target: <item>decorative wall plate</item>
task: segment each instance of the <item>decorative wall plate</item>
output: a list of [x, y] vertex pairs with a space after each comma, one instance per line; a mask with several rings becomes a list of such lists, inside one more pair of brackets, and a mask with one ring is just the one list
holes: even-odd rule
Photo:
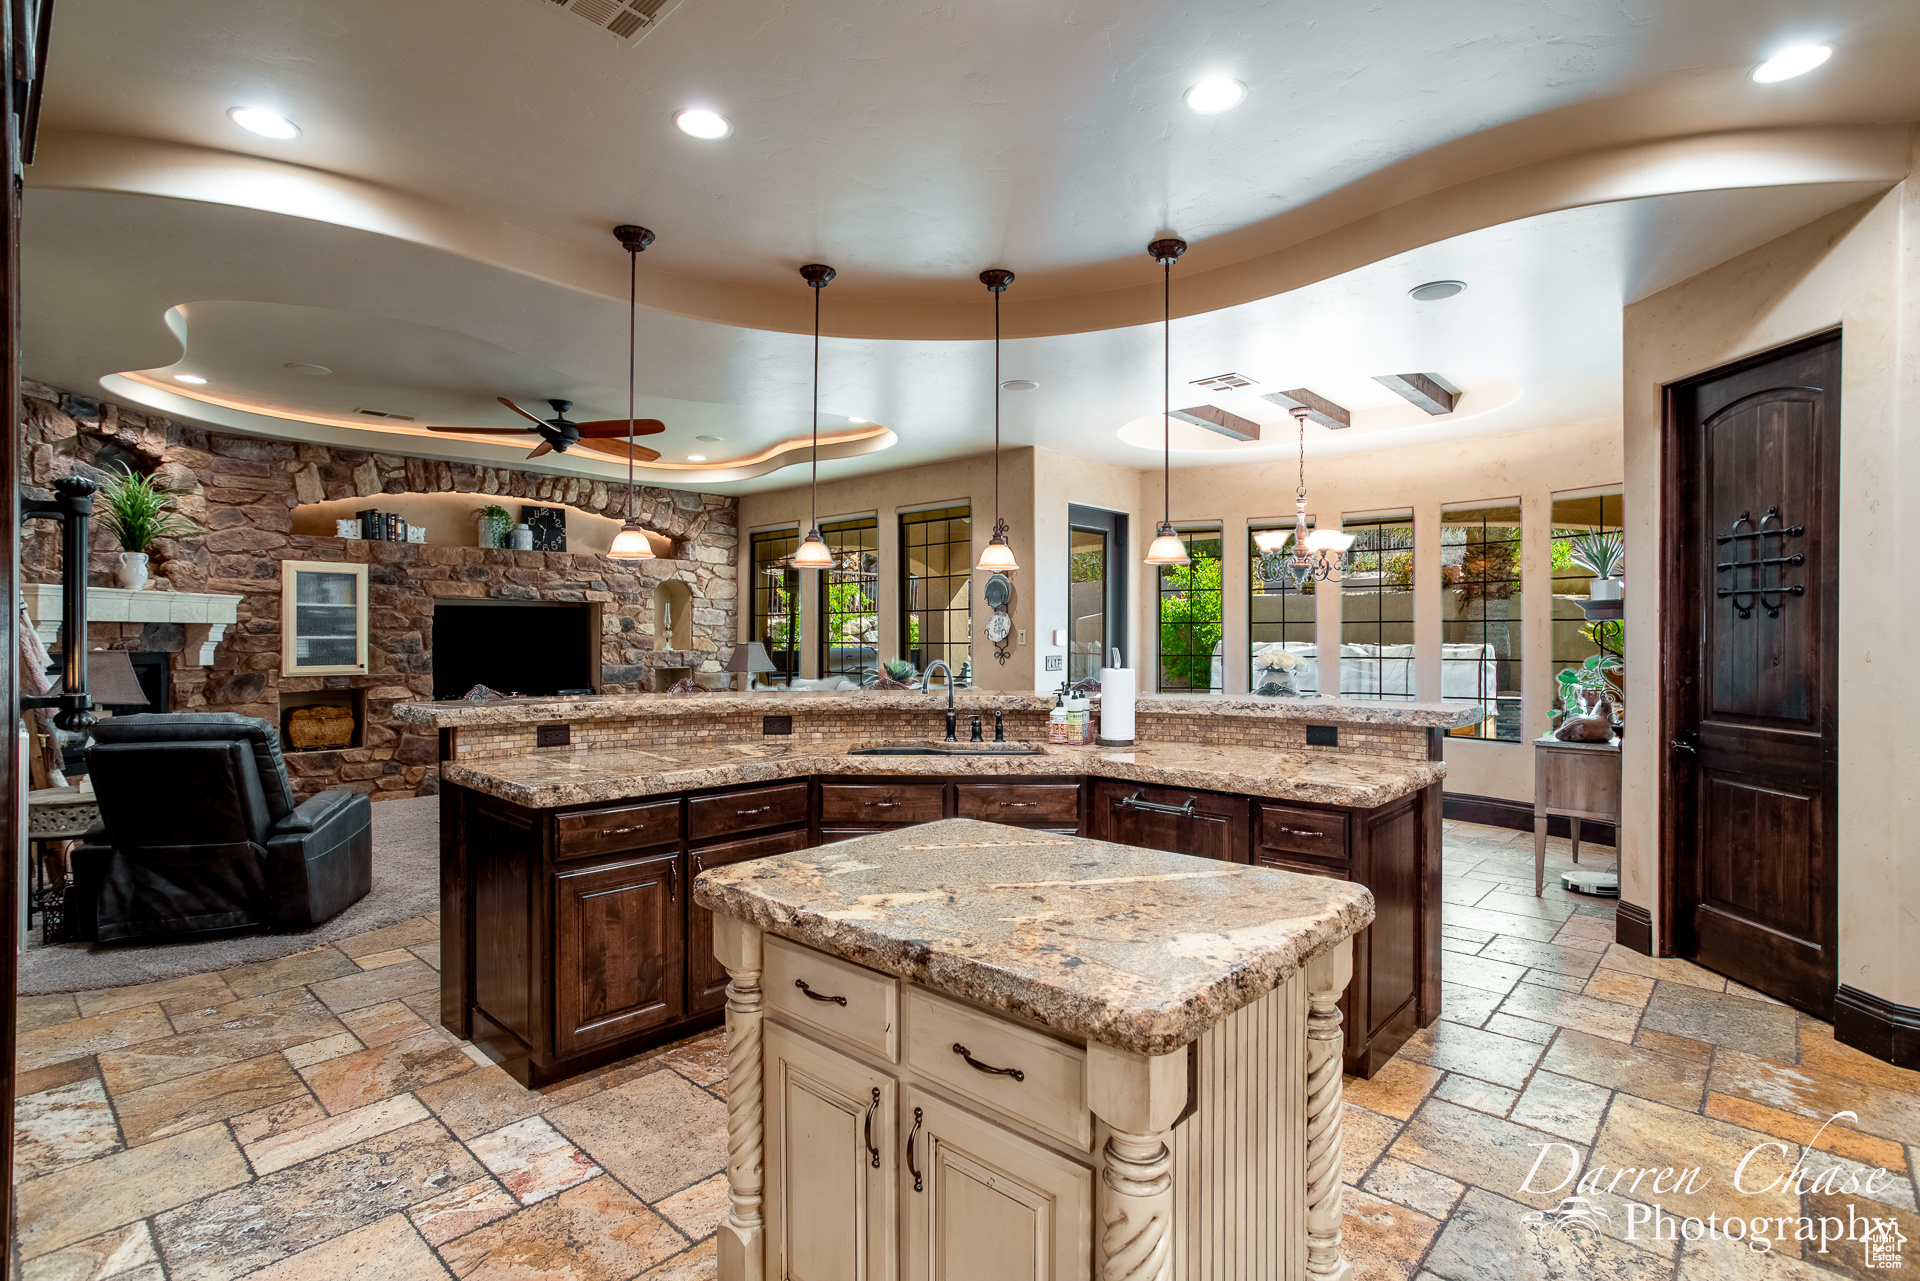
[[997, 572], [989, 575], [983, 587], [983, 598], [993, 611], [986, 623], [986, 635], [994, 645], [995, 658], [1004, 666], [1011, 655], [1011, 647], [1008, 643], [1013, 633], [1012, 621], [1008, 611], [1013, 595], [1012, 582], [1006, 574]]

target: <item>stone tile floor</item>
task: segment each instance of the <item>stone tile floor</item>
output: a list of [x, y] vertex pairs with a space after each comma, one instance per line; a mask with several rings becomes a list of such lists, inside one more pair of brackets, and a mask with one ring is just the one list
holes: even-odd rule
[[[406, 1281], [453, 1276], [491, 1281], [705, 1281], [713, 1275], [713, 1231], [725, 1212], [724, 1054], [717, 1032], [533, 1093], [437, 1027], [437, 925], [426, 917], [272, 962], [132, 988], [22, 999], [16, 1177], [23, 1281], [229, 1281]], [[1763, 1255], [1738, 1242], [1630, 1240], [1624, 1199], [1597, 1191], [1598, 1228], [1551, 1231], [1522, 1219], [1561, 1200], [1522, 1189], [1543, 1144], [1552, 1144], [1535, 1187], [1557, 1182], [1572, 1156], [1609, 1169], [1698, 1165], [1708, 1183], [1662, 1201], [1674, 1214], [1846, 1217], [1848, 1202], [1898, 1223], [1909, 1268], [1920, 1264], [1914, 1180], [1920, 1173], [1920, 1079], [1835, 1044], [1829, 1027], [1680, 960], [1651, 960], [1612, 945], [1612, 904], [1532, 887], [1530, 834], [1447, 823], [1445, 1014], [1371, 1081], [1348, 1080], [1346, 1248], [1357, 1278], [1701, 1278], [1876, 1276], [1858, 1243], [1781, 1242]], [[1812, 1139], [1808, 1173], [1884, 1171], [1871, 1195], [1733, 1191], [1733, 1167], [1759, 1143], [1745, 1183], [1777, 1180]], [[1569, 867], [1565, 842], [1553, 842], [1549, 867]], [[1587, 846], [1583, 858], [1610, 867], [1610, 849]], [[1844, 1108], [1858, 1114], [1819, 1133], [1821, 1122]]]

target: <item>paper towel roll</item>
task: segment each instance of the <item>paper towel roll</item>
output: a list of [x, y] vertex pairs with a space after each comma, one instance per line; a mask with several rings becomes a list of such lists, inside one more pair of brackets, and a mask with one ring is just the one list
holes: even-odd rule
[[1135, 736], [1135, 704], [1137, 684], [1135, 670], [1125, 668], [1102, 668], [1099, 672], [1101, 687], [1101, 705], [1098, 738], [1102, 744], [1131, 745]]

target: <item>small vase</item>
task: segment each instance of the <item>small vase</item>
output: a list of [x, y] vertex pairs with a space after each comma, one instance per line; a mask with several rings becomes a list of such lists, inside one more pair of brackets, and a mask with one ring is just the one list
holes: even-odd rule
[[524, 523], [519, 523], [513, 529], [511, 535], [511, 549], [516, 550], [532, 550], [533, 544], [533, 536], [530, 527]]
[[149, 555], [143, 552], [120, 552], [116, 578], [122, 588], [133, 590], [141, 590], [149, 580]]

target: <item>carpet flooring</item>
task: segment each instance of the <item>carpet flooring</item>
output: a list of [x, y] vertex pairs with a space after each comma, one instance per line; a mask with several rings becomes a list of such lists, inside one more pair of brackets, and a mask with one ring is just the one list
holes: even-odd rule
[[22, 954], [19, 992], [24, 995], [92, 990], [152, 982], [272, 960], [438, 911], [438, 796], [423, 796], [373, 804], [373, 886], [369, 895], [326, 923], [297, 933], [261, 933], [147, 946], [96, 946], [85, 943], [41, 945], [37, 924]]

